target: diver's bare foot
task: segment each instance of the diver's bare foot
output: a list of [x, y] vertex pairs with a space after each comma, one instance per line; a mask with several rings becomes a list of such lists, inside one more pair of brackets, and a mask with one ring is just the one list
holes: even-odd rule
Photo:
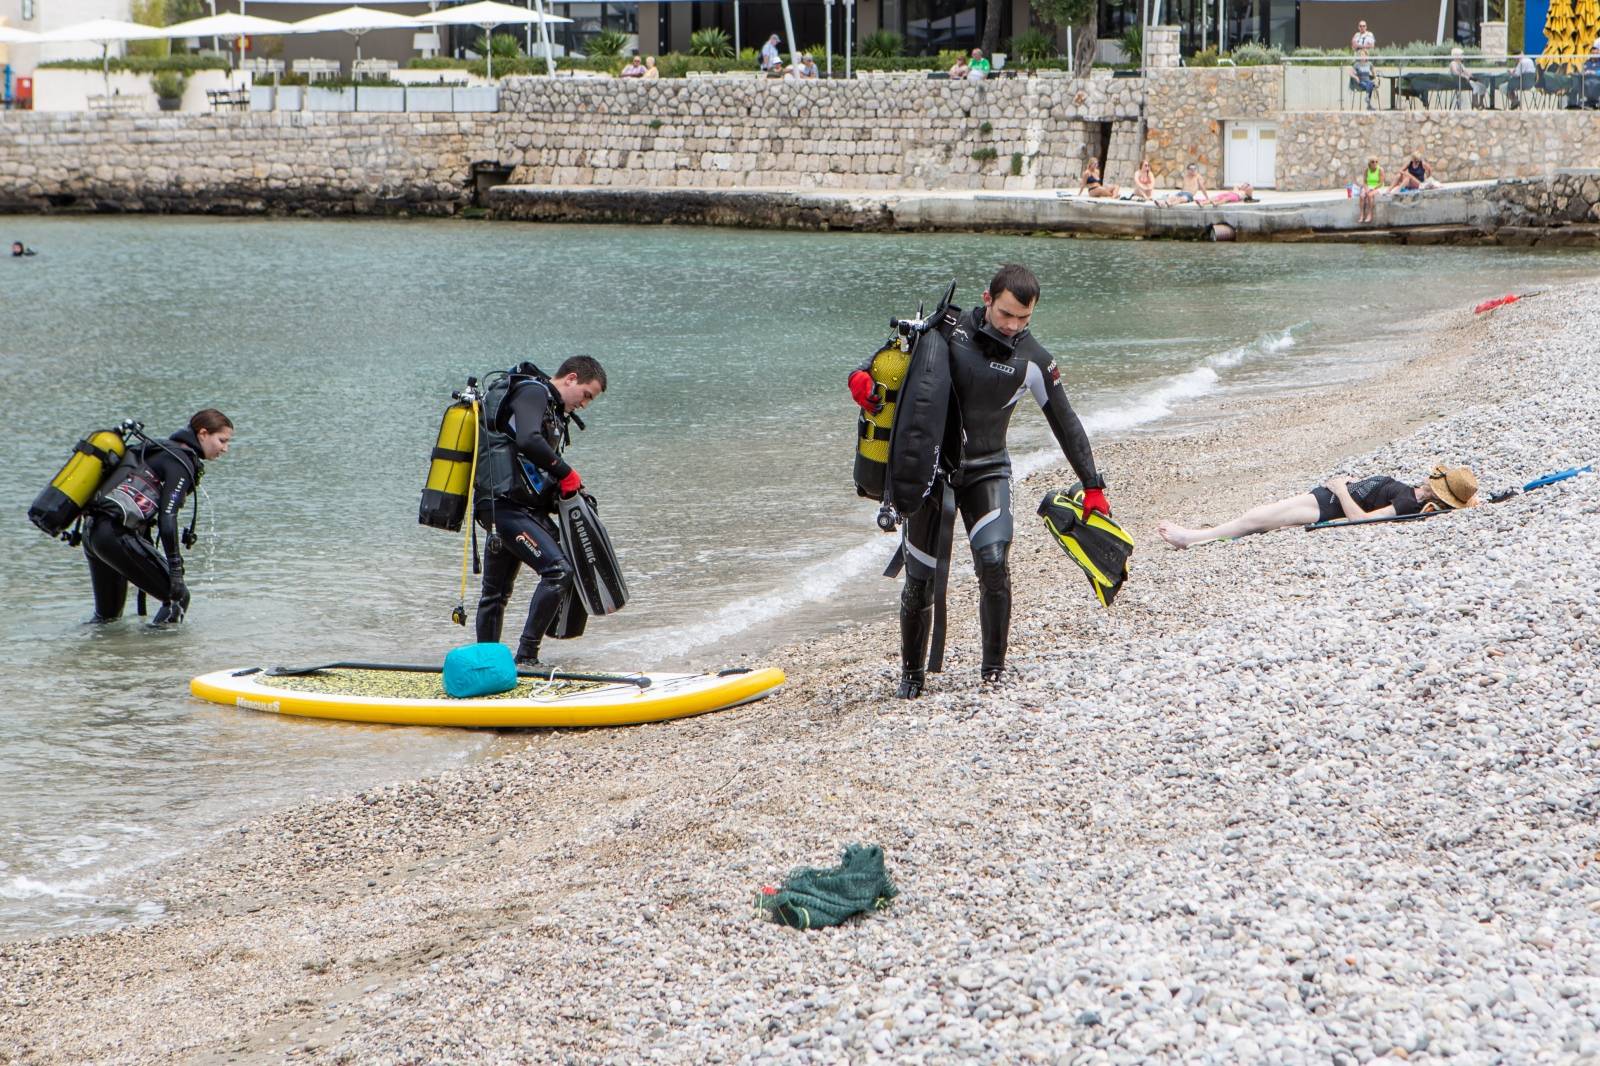
[[1157, 527], [1158, 534], [1168, 543], [1176, 549], [1186, 549], [1197, 539], [1195, 532], [1168, 522], [1160, 522]]

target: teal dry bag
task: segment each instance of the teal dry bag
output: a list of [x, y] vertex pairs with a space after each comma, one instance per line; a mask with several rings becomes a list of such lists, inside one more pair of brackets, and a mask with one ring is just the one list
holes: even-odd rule
[[513, 655], [509, 647], [500, 643], [480, 643], [456, 648], [446, 654], [443, 669], [443, 684], [446, 694], [454, 698], [470, 698], [497, 694], [509, 691], [518, 685], [518, 674]]

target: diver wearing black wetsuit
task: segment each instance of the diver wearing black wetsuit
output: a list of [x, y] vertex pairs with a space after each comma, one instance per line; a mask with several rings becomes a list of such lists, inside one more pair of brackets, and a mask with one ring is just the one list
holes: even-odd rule
[[573, 570], [558, 541], [553, 515], [558, 495], [569, 495], [581, 489], [582, 479], [560, 454], [568, 438], [567, 419], [605, 389], [604, 372], [593, 358], [578, 355], [563, 362], [554, 379], [545, 379], [527, 362], [514, 369], [506, 394], [494, 411], [494, 424], [485, 428], [504, 436], [489, 436], [486, 447], [515, 448], [502, 468], [508, 473], [497, 478], [493, 462], [487, 463], [489, 481], [481, 487], [475, 518], [492, 533], [484, 556], [482, 592], [475, 617], [478, 642], [499, 641], [506, 607], [522, 564], [538, 572], [540, 582], [533, 595], [515, 657], [520, 665], [538, 665], [541, 641], [573, 583]]
[[[1038, 298], [1038, 282], [1027, 268], [1006, 265], [990, 283], [987, 303], [968, 310], [948, 332], [953, 390], [964, 439], [962, 463], [947, 479], [967, 532], [980, 587], [981, 678], [988, 683], [1001, 681], [1009, 633], [1011, 589], [1007, 556], [1013, 533], [1007, 429], [1016, 404], [1027, 394], [1038, 403], [1060, 447], [1086, 490], [1085, 507], [1109, 513], [1087, 436], [1066, 395], [1054, 359], [1025, 328]], [[937, 565], [941, 486], [935, 485], [933, 499], [907, 521], [903, 534], [907, 568], [901, 603], [902, 668], [899, 696], [914, 699], [922, 690], [933, 619], [933, 589]]]
[[[204, 472], [204, 459], [226, 454], [233, 424], [219, 412], [209, 408], [196, 414], [189, 426], [172, 434], [166, 441], [147, 441], [119, 466], [84, 515], [83, 546], [89, 567], [95, 607], [93, 623], [111, 622], [123, 613], [130, 582], [163, 604], [152, 621], [157, 625], [181, 621], [190, 603], [180, 547], [187, 546], [179, 530], [179, 515]], [[150, 537], [153, 529], [162, 551], [158, 552]]]

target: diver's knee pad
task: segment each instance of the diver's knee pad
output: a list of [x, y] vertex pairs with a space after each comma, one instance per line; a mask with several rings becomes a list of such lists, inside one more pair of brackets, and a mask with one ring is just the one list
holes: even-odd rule
[[1010, 585], [1008, 560], [1009, 542], [998, 542], [981, 547], [974, 552], [976, 570], [981, 588], [984, 594], [1003, 593], [1009, 595]]
[[920, 579], [908, 574], [904, 580], [901, 601], [902, 615], [914, 615], [919, 614], [932, 606], [933, 578]]

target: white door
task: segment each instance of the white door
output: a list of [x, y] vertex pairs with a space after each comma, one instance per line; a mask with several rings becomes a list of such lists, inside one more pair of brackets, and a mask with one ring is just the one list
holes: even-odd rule
[[1228, 187], [1248, 182], [1257, 188], [1275, 188], [1276, 145], [1277, 123], [1260, 121], [1230, 121], [1225, 124], [1226, 148], [1224, 181]]

